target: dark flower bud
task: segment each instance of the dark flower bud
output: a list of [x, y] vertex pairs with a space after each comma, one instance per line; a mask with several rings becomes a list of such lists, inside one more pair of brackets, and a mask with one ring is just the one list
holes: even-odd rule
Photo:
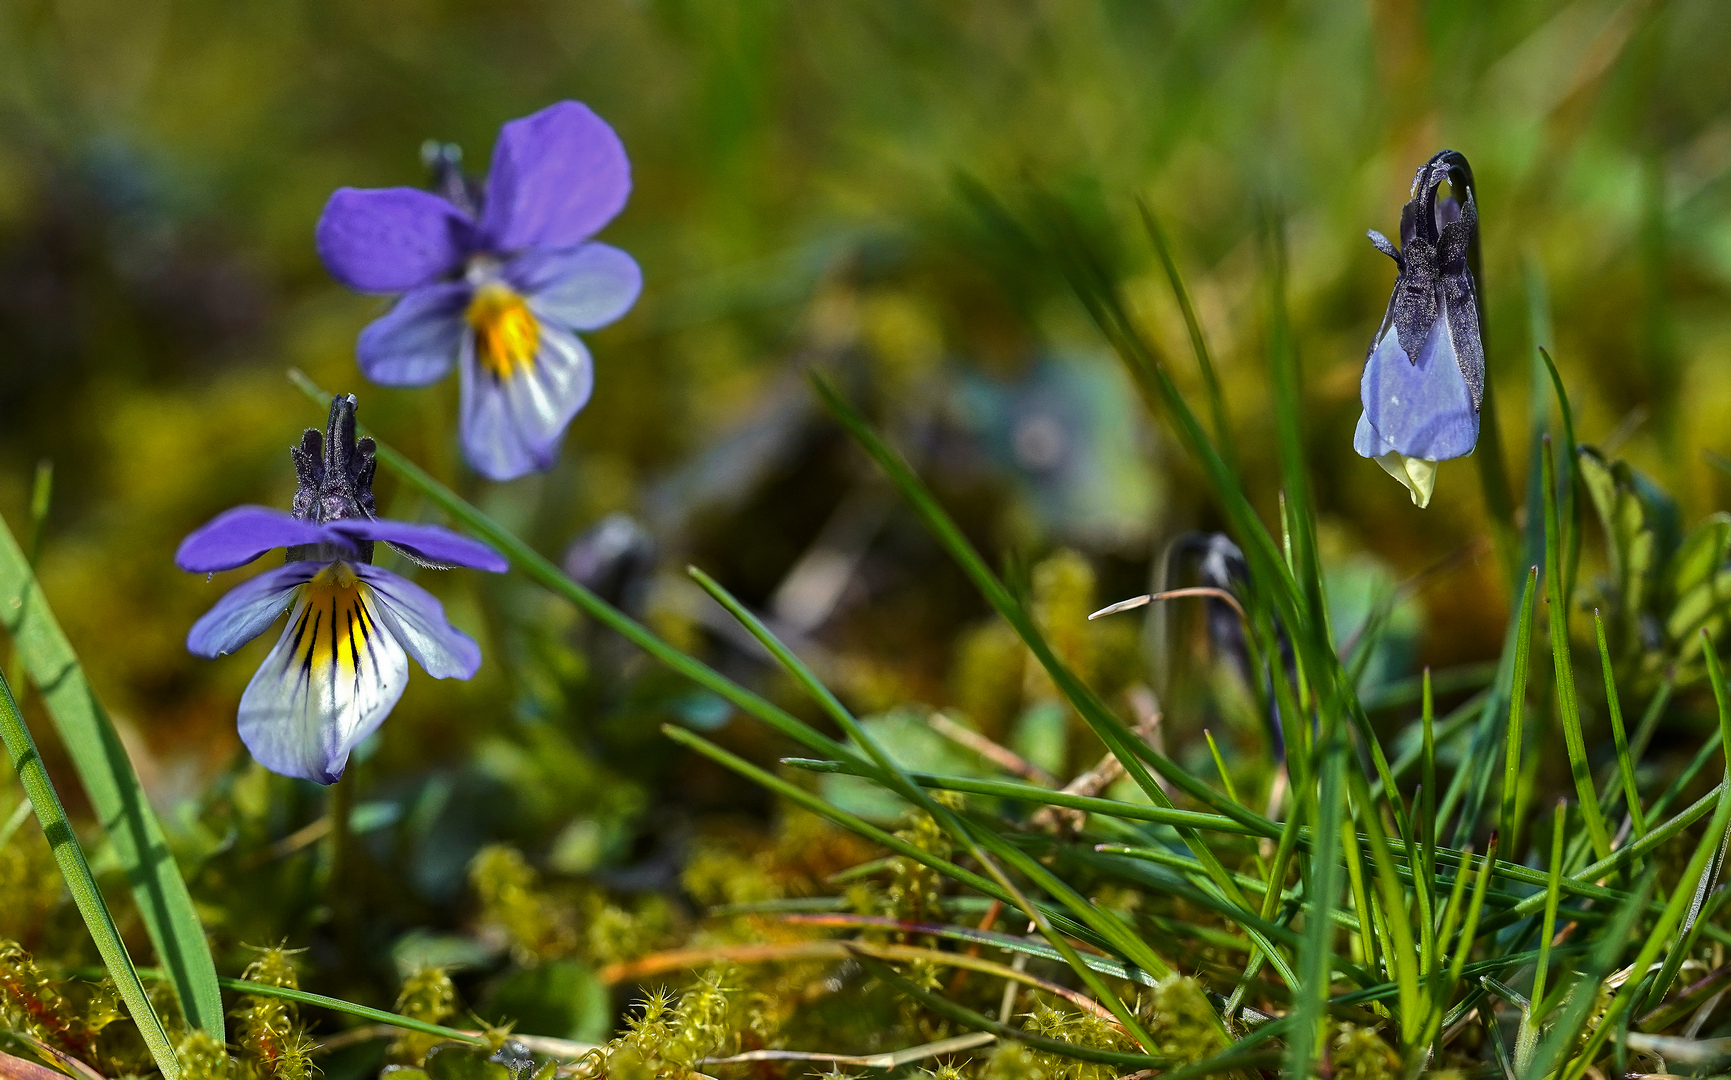
[[[1479, 297], [1469, 258], [1477, 237], [1477, 212], [1471, 168], [1460, 153], [1444, 150], [1419, 169], [1401, 219], [1399, 249], [1375, 229], [1368, 232], [1373, 245], [1396, 262], [1397, 278], [1382, 322], [1370, 348], [1361, 383], [1362, 414], [1353, 440], [1356, 452], [1372, 459], [1409, 488], [1415, 505], [1427, 506], [1434, 483], [1436, 462], [1468, 455], [1476, 445], [1484, 388], [1484, 356], [1478, 317]], [[1445, 181], [1452, 194], [1439, 195]]]

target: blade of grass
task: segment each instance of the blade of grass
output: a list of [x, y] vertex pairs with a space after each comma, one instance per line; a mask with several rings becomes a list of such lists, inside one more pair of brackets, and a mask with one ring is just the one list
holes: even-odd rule
[[1079, 1045], [1038, 1035], [1023, 1029], [1013, 1028], [946, 999], [921, 987], [862, 950], [854, 950], [855, 959], [869, 973], [891, 986], [899, 993], [918, 1001], [929, 1010], [971, 1029], [990, 1032], [1004, 1038], [1050, 1053], [1081, 1060], [1113, 1065], [1126, 1069], [1163, 1069], [1170, 1063], [1167, 1058]]
[[1288, 1042], [1284, 1065], [1288, 1076], [1309, 1076], [1319, 1044], [1326, 1036], [1324, 1025], [1331, 981], [1332, 915], [1338, 902], [1341, 882], [1337, 857], [1346, 797], [1344, 777], [1347, 752], [1345, 742], [1336, 734], [1323, 749], [1317, 796], [1317, 825], [1306, 892], [1305, 931], [1298, 957], [1298, 982], [1293, 1012], [1296, 1022]]
[[1540, 346], [1537, 351], [1547, 371], [1558, 402], [1564, 442], [1564, 451], [1558, 488], [1560, 517], [1564, 528], [1563, 595], [1564, 605], [1571, 604], [1580, 550], [1580, 502], [1578, 498], [1579, 476], [1576, 460], [1578, 452], [1571, 406], [1558, 371], [1546, 347]]
[[[937, 871], [967, 887], [1010, 906], [1017, 906], [1016, 898], [991, 879], [972, 872], [948, 860], [940, 858], [857, 817], [715, 745], [690, 731], [664, 724], [661, 731], [669, 738], [709, 758], [780, 796], [848, 830]], [[1042, 914], [1066, 933], [1107, 950], [1113, 946], [1088, 928], [1053, 907], [1042, 905]]]
[[[1150, 1036], [1114, 992], [1082, 963], [1072, 947], [1061, 937], [980, 848], [990, 837], [976, 837], [957, 815], [930, 798], [877, 743], [825, 685], [742, 604], [709, 575], [694, 567], [688, 569], [695, 580], [758, 640], [841, 728], [870, 754], [890, 788], [924, 810], [954, 836], [1014, 899], [1022, 910], [1136, 1042], [1146, 1048], [1153, 1044]], [[1046, 868], [1012, 848], [1007, 849], [1010, 861], [1125, 952], [1126, 958], [1163, 976], [1171, 969], [1150, 947], [1110, 916], [1103, 916]]]
[[[1696, 920], [1725, 858], [1723, 839], [1711, 865], [1703, 869], [1693, 895], [1678, 938], [1670, 950], [1646, 1000], [1646, 1010], [1656, 1008], [1675, 980], [1684, 962], [1690, 955], [1699, 925]], [[1703, 628], [1704, 656], [1718, 711], [1722, 746], [1726, 763], [1726, 792], [1731, 794], [1731, 702], [1727, 702], [1727, 691], [1724, 676], [1710, 635]], [[1685, 878], [1679, 880], [1678, 891], [1683, 891]], [[1731, 796], [1722, 796], [1722, 802], [1731, 801]]]
[[[1709, 864], [1714, 858], [1731, 822], [1731, 784], [1721, 788], [1714, 817], [1697, 845], [1664, 910], [1649, 934], [1633, 965], [1636, 975], [1643, 973], [1657, 960], [1673, 930], [1681, 927], [1687, 909], [1699, 902], [1696, 884], [1707, 880]], [[1583, 1050], [1563, 1075], [1563, 1080], [1576, 1080], [1584, 1074], [1611, 1033], [1617, 1029], [1617, 1020], [1633, 1005], [1636, 994], [1647, 984], [1643, 978], [1631, 977], [1622, 986], [1607, 1008]], [[1686, 931], [1679, 934], [1682, 939], [1688, 936]], [[1639, 895], [1646, 895], [1645, 885]]]
[[60, 737], [99, 822], [126, 874], [158, 961], [168, 972], [188, 1022], [220, 1039], [224, 1037], [224, 1019], [214, 962], [200, 919], [165, 836], [122, 743], [89, 682], [12, 533], [0, 521], [0, 625], [10, 635]]
[[1646, 824], [1634, 772], [1634, 766], [1626, 736], [1605, 630], [1599, 611], [1594, 609], [1594, 622], [1605, 687], [1607, 707], [1613, 734], [1626, 806], [1631, 818], [1633, 835], [1637, 840], [1646, 833]]
[[[993, 607], [1014, 628], [1065, 697], [1114, 754], [1131, 777], [1156, 805], [1172, 807], [1171, 799], [1147, 771], [1143, 761], [1153, 764], [1167, 780], [1224, 814], [1252, 823], [1260, 817], [1230, 801], [1136, 737], [1054, 653], [1022, 605], [1004, 586], [910, 468], [827, 381], [814, 373], [812, 380], [826, 406], [882, 470]], [[1211, 849], [1195, 833], [1180, 829], [1186, 843], [1220, 891], [1250, 914], [1253, 910]], [[1266, 943], [1273, 961], [1289, 984], [1294, 976], [1287, 962]]]
[[1228, 466], [1236, 471], [1229, 419], [1221, 387], [1216, 374], [1201, 324], [1163, 228], [1146, 200], [1137, 200], [1144, 223], [1182, 313], [1206, 392], [1216, 442]]
[[[1278, 829], [1256, 830], [1227, 818], [1202, 812], [1166, 808], [1103, 798], [1082, 796], [1013, 781], [987, 780], [973, 778], [910, 772], [908, 778], [923, 787], [1011, 799], [1037, 804], [1070, 808], [1090, 813], [1177, 827], [1215, 831], [1233, 834], [1274, 838], [1282, 835]], [[781, 763], [812, 772], [844, 773], [861, 776], [872, 775], [869, 770], [857, 764], [839, 761], [796, 758], [783, 758]]]
[[1596, 1003], [1598, 987], [1616, 966], [1649, 893], [1650, 883], [1643, 883], [1642, 887], [1619, 907], [1610, 925], [1596, 938], [1583, 969], [1572, 985], [1561, 1013], [1537, 1047], [1528, 1066], [1522, 1073], [1523, 1080], [1536, 1080], [1549, 1074], [1564, 1061], [1567, 1050], [1576, 1045]]
[[1505, 766], [1502, 793], [1502, 809], [1499, 834], [1507, 838], [1508, 850], [1519, 853], [1517, 816], [1523, 746], [1523, 718], [1528, 676], [1532, 626], [1538, 569], [1534, 566], [1529, 569], [1522, 595], [1514, 657], [1513, 677], [1510, 691], [1508, 720], [1506, 729]]
[[1517, 1072], [1526, 1075], [1537, 1045], [1537, 1038], [1545, 1015], [1541, 1010], [1545, 994], [1560, 898], [1567, 806], [1565, 800], [1559, 800], [1555, 810], [1549, 870], [1540, 940], [1531, 993], [1531, 1007], [1524, 1011], [1517, 1033], [1515, 1060]]
[[1399, 998], [1398, 1026], [1403, 1050], [1412, 1046], [1418, 1039], [1424, 1015], [1417, 950], [1412, 938], [1409, 916], [1389, 842], [1368, 792], [1368, 785], [1359, 769], [1345, 770], [1357, 804], [1366, 809], [1359, 822], [1366, 832], [1375, 870], [1375, 876], [1393, 948], [1386, 953], [1392, 967]]
[[1561, 537], [1557, 516], [1555, 471], [1548, 436], [1544, 441], [1542, 460], [1546, 529], [1546, 563], [1545, 584], [1549, 606], [1548, 618], [1556, 684], [1556, 697], [1572, 773], [1593, 852], [1601, 861], [1610, 855], [1611, 848], [1586, 754], [1570, 654], [1567, 598], [1562, 591], [1563, 581]]
[[164, 1080], [179, 1080], [180, 1065], [162, 1023], [154, 1010], [103, 897], [91, 873], [84, 854], [4, 676], [0, 674], [0, 735], [51, 847], [56, 862], [106, 968]]

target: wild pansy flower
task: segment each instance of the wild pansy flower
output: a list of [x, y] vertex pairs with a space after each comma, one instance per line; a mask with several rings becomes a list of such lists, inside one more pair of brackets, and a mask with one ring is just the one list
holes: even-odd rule
[[435, 153], [439, 194], [407, 187], [366, 190], [342, 187], [330, 197], [316, 229], [317, 251], [334, 278], [361, 292], [402, 295], [390, 311], [364, 329], [357, 344], [358, 365], [369, 380], [387, 386], [425, 386], [460, 368], [460, 438], [470, 465], [489, 479], [505, 480], [552, 467], [568, 424], [589, 399], [593, 385], [592, 358], [576, 332], [598, 329], [625, 314], [641, 291], [641, 270], [625, 251], [589, 239], [621, 211], [630, 191], [630, 164], [615, 132], [586, 106], [568, 100], [502, 126], [484, 188], [463, 178], [454, 153]]
[[329, 785], [340, 778], [351, 749], [380, 725], [406, 688], [409, 655], [433, 678], [472, 678], [481, 660], [477, 643], [449, 624], [439, 601], [421, 587], [371, 564], [376, 542], [384, 542], [416, 562], [432, 568], [469, 567], [502, 573], [507, 562], [489, 546], [435, 526], [378, 519], [374, 504], [375, 445], [369, 437], [356, 440], [354, 396], [335, 397], [325, 433], [310, 428], [291, 452], [299, 480], [292, 514], [261, 506], [240, 506], [223, 513], [185, 538], [175, 561], [185, 571], [211, 573], [246, 565], [276, 546], [287, 548], [287, 562], [234, 588], [192, 627], [186, 643], [192, 653], [211, 659], [234, 651], [268, 629], [292, 605], [287, 627], [241, 696], [238, 714], [239, 735], [255, 758], [272, 771]]
[[[1437, 462], [1471, 454], [1478, 436], [1484, 385], [1484, 357], [1479, 325], [1477, 288], [1467, 255], [1478, 234], [1471, 168], [1460, 153], [1444, 150], [1419, 169], [1401, 219], [1401, 245], [1398, 250], [1379, 231], [1368, 232], [1373, 245], [1396, 261], [1398, 276], [1383, 320], [1372, 344], [1361, 381], [1362, 412], [1354, 437], [1354, 448], [1407, 486], [1416, 505], [1427, 506], [1433, 490]], [[1446, 181], [1453, 194], [1439, 199], [1439, 187]]]

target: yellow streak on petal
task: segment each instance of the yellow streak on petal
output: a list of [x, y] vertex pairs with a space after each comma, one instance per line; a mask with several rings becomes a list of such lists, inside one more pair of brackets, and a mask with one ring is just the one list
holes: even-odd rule
[[348, 564], [340, 561], [329, 565], [304, 586], [303, 602], [297, 622], [296, 658], [304, 672], [327, 668], [336, 676], [352, 680], [370, 663], [376, 666], [372, 651], [381, 631], [373, 616], [374, 602], [370, 590], [356, 575]]
[[520, 373], [532, 371], [539, 340], [538, 323], [521, 296], [504, 284], [493, 282], [477, 288], [464, 317], [475, 332], [476, 356], [483, 368], [501, 382], [509, 381]]

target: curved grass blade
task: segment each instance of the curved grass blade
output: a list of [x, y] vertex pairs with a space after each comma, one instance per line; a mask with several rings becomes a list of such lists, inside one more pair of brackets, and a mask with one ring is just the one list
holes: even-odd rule
[[70, 824], [29, 731], [4, 678], [0, 674], [0, 736], [40, 822], [74, 902], [95, 943], [101, 957], [164, 1080], [179, 1080], [180, 1066], [163, 1024], [154, 1010]]
[[121, 742], [84, 673], [77, 656], [52, 613], [25, 556], [10, 531], [0, 521], [0, 625], [10, 635], [64, 745], [105, 834], [126, 874], [158, 960], [168, 973], [188, 1022], [219, 1039], [224, 1038], [223, 1012], [214, 963], [200, 919], [160, 825]]
[[1586, 753], [1570, 652], [1567, 597], [1563, 590], [1562, 537], [1558, 521], [1555, 468], [1548, 436], [1543, 442], [1542, 469], [1546, 533], [1546, 563], [1545, 584], [1549, 604], [1548, 619], [1556, 683], [1556, 696], [1572, 773], [1584, 820], [1595, 856], [1602, 861], [1611, 854], [1608, 831], [1604, 822]]
[[1085, 1046], [1040, 1036], [1026, 1030], [1014, 1028], [954, 1003], [913, 983], [862, 949], [855, 949], [853, 955], [863, 968], [901, 993], [918, 1001], [929, 1010], [974, 1030], [986, 1031], [1040, 1050], [1067, 1057], [1117, 1066], [1127, 1069], [1163, 1069], [1169, 1065], [1169, 1059], [1142, 1054]]
[[1137, 201], [1145, 225], [1183, 316], [1207, 395], [1216, 443], [1229, 468], [1236, 469], [1228, 414], [1221, 386], [1214, 368], [1201, 323], [1165, 233], [1147, 200]]
[[1074, 949], [1062, 938], [981, 849], [982, 844], [993, 846], [1015, 866], [1123, 951], [1127, 958], [1163, 976], [1170, 967], [1145, 943], [1116, 920], [1099, 914], [1089, 903], [1049, 870], [1012, 846], [992, 844], [992, 836], [974, 834], [957, 815], [928, 796], [877, 743], [824, 684], [742, 604], [710, 576], [693, 566], [689, 571], [697, 582], [755, 637], [840, 726], [873, 757], [882, 773], [877, 779], [923, 809], [953, 835], [1014, 899], [1022, 910], [1137, 1043], [1147, 1048], [1153, 1041], [1135, 1017], [1112, 990], [1081, 962]]
[[1532, 626], [1538, 569], [1533, 565], [1529, 570], [1521, 598], [1506, 730], [1505, 765], [1499, 835], [1505, 838], [1510, 852], [1517, 852], [1518, 809], [1523, 743], [1523, 717], [1528, 679]]
[[1633, 836], [1638, 839], [1646, 833], [1646, 823], [1634, 772], [1634, 766], [1626, 734], [1603, 622], [1596, 608], [1594, 622], [1605, 687], [1607, 706], [1617, 754], [1617, 761], [1627, 810], [1631, 818]]

